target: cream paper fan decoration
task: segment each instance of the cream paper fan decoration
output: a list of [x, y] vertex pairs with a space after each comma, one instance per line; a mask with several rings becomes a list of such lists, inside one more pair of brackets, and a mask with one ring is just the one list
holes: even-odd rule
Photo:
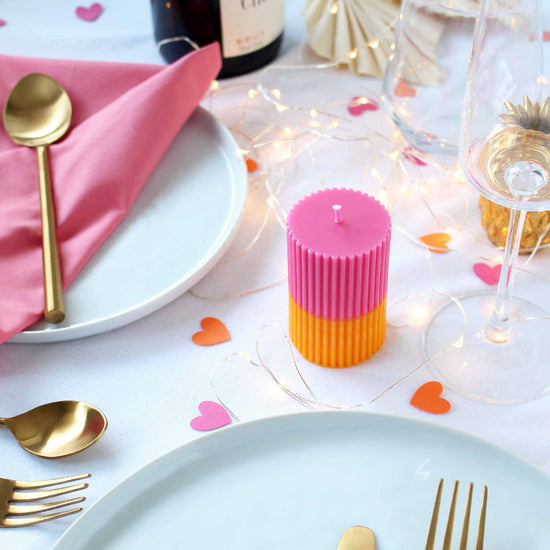
[[311, 48], [322, 57], [348, 64], [351, 70], [357, 73], [378, 77], [382, 77], [389, 57], [400, 12], [400, 0], [308, 0], [304, 13]]
[[[304, 13], [310, 45], [315, 52], [322, 57], [348, 65], [351, 70], [360, 74], [382, 77], [390, 56], [393, 52], [394, 37], [400, 14], [400, 0], [308, 0]], [[446, 20], [458, 17], [472, 17], [480, 8], [481, 0], [445, 0], [431, 2], [427, 0], [411, 0], [417, 8], [413, 13], [416, 20], [409, 25], [409, 31], [401, 47], [407, 74], [402, 75], [411, 83], [433, 86], [439, 85], [442, 74], [437, 61], [436, 50], [445, 26]], [[490, 10], [495, 12], [516, 4], [520, 0], [490, 0]]]

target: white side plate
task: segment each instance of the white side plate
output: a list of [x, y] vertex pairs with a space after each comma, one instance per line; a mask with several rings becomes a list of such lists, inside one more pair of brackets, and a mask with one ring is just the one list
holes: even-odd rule
[[227, 129], [204, 109], [198, 108], [169, 148], [124, 220], [78, 276], [65, 294], [66, 320], [57, 326], [42, 321], [12, 338], [9, 342], [26, 343], [41, 343], [74, 339], [107, 331], [137, 320], [167, 304], [185, 292], [212, 268], [227, 248], [236, 230], [244, 208], [247, 194], [247, 175], [244, 162], [238, 155], [238, 146]]
[[[540, 550], [550, 549], [550, 478], [525, 462], [481, 440], [431, 424], [395, 417], [354, 412], [325, 412], [282, 416], [230, 427], [191, 442], [145, 467], [106, 495], [75, 522], [56, 545], [55, 550], [95, 550], [169, 548], [243, 550], [270, 549], [334, 550], [342, 533], [352, 525], [365, 525], [375, 530], [378, 550], [414, 550], [424, 548], [437, 486], [440, 478], [445, 478], [441, 517], [445, 523], [455, 478], [464, 482], [459, 494], [457, 518], [461, 526], [468, 482], [475, 482], [470, 540], [474, 549], [483, 483], [489, 488], [485, 546], [487, 550], [521, 549]], [[456, 547], [460, 536], [460, 528], [455, 529]], [[440, 542], [444, 528], [439, 530]]]

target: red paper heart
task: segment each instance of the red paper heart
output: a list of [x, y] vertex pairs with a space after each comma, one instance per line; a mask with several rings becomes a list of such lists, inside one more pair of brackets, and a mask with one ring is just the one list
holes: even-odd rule
[[445, 244], [451, 240], [451, 236], [446, 233], [433, 233], [420, 237], [419, 240], [423, 242], [431, 251], [438, 253], [443, 253], [448, 252], [448, 248]]
[[491, 286], [497, 284], [499, 280], [502, 268], [502, 264], [498, 264], [492, 267], [484, 263], [477, 263], [473, 266], [473, 270], [477, 277], [487, 284]]
[[375, 111], [379, 109], [379, 106], [377, 102], [367, 97], [363, 96], [355, 96], [349, 103], [347, 108], [349, 113], [353, 116], [357, 116], [361, 115], [364, 111]]
[[75, 12], [78, 17], [83, 20], [89, 22], [93, 22], [102, 14], [103, 10], [103, 6], [99, 3], [94, 3], [89, 7], [85, 7], [81, 6], [76, 8]]
[[414, 88], [408, 85], [407, 82], [402, 79], [400, 79], [397, 84], [394, 92], [395, 96], [400, 97], [413, 97], [417, 95], [418, 91]]
[[202, 331], [196, 333], [192, 336], [192, 340], [195, 344], [203, 346], [209, 346], [224, 342], [230, 339], [230, 333], [221, 321], [213, 317], [208, 317], [201, 320], [201, 325]]
[[442, 384], [436, 381], [431, 381], [424, 384], [419, 388], [417, 390], [411, 399], [410, 404], [419, 409], [432, 414], [443, 414], [448, 412], [451, 407], [450, 403], [446, 399], [439, 397], [443, 390]]
[[256, 171], [258, 167], [257, 163], [252, 159], [250, 158], [246, 158], [245, 160], [247, 168], [247, 171], [250, 173]]
[[217, 402], [209, 401], [202, 401], [199, 405], [200, 416], [193, 418], [190, 423], [191, 428], [198, 431], [208, 431], [220, 428], [231, 423], [231, 418], [226, 409]]

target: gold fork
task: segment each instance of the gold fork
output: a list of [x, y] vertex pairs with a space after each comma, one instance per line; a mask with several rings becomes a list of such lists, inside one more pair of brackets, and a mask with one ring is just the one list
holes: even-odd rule
[[[425, 550], [434, 550], [435, 539], [444, 480], [441, 479], [438, 487]], [[451, 505], [448, 518], [442, 550], [450, 550], [452, 537], [456, 503], [459, 485], [459, 481], [455, 481]], [[470, 483], [460, 542], [459, 550], [467, 550], [470, 516], [473, 488], [473, 483]], [[483, 496], [477, 535], [475, 550], [483, 550], [485, 523], [487, 500], [487, 486], [484, 486]]]
[[27, 504], [28, 503], [62, 495], [87, 488], [89, 483], [80, 483], [54, 489], [40, 490], [54, 485], [58, 485], [91, 477], [91, 474], [83, 474], [68, 477], [38, 481], [19, 481], [0, 478], [0, 527], [18, 527], [31, 525], [55, 519], [79, 512], [82, 508], [73, 508], [55, 513], [43, 514], [45, 512], [83, 502], [85, 497], [79, 497], [45, 503]]

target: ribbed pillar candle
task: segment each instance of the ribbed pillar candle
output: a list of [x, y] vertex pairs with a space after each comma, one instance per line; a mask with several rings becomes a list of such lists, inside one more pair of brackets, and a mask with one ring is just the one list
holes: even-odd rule
[[377, 200], [362, 192], [350, 189], [326, 189], [309, 195], [294, 205], [287, 219], [288, 271], [289, 287], [289, 323], [291, 340], [305, 358], [322, 366], [345, 367], [363, 362], [379, 349], [384, 341], [386, 318], [386, 301], [391, 224], [389, 213]]

